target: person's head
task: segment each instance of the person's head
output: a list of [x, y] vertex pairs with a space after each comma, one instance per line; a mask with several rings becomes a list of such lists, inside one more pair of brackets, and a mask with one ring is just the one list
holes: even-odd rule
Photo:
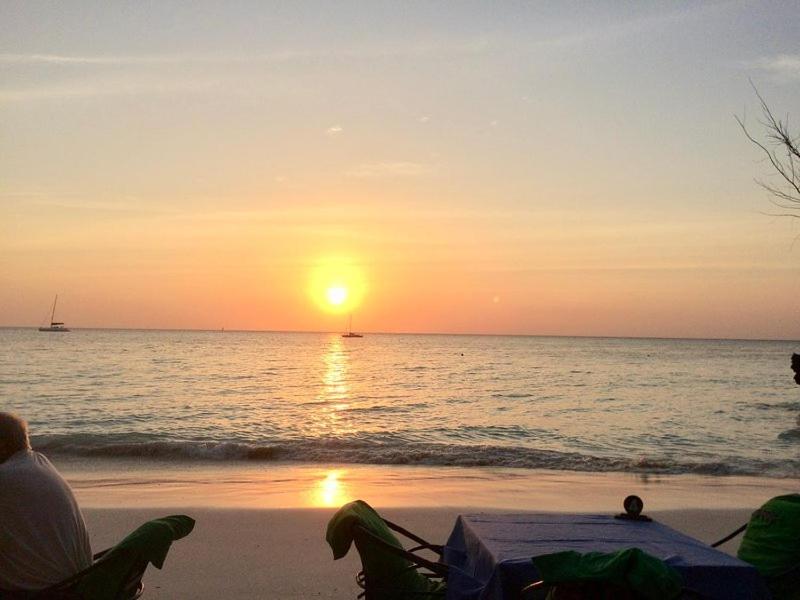
[[21, 418], [11, 413], [4, 412], [0, 412], [0, 463], [4, 462], [17, 452], [21, 450], [30, 449], [27, 423]]
[[800, 354], [792, 354], [791, 367], [795, 374], [794, 379], [797, 384], [800, 385]]

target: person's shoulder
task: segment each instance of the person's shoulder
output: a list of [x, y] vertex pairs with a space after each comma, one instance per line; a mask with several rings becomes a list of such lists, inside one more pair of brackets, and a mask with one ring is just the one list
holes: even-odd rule
[[16, 452], [7, 458], [4, 462], [0, 463], [0, 468], [12, 468], [29, 460], [34, 453], [32, 449], [24, 449]]
[[52, 482], [61, 485], [63, 479], [48, 458], [38, 452], [28, 449], [17, 453], [0, 465], [0, 487], [9, 487], [25, 483], [26, 485], [36, 481], [38, 486], [48, 485]]
[[52, 467], [50, 461], [42, 454], [31, 449], [27, 449], [18, 451], [10, 457], [4, 462], [0, 464], [0, 472], [10, 473], [28, 469], [37, 466], [43, 466]]
[[51, 464], [48, 458], [43, 454], [32, 449], [28, 451], [30, 459], [37, 463]]
[[27, 468], [32, 458], [30, 450], [21, 450], [12, 455], [0, 464], [0, 481], [12, 479], [19, 473]]
[[43, 469], [48, 471], [57, 472], [57, 470], [48, 458], [43, 454], [34, 450], [29, 450], [29, 454], [28, 458], [31, 465], [35, 465], [37, 467], [41, 470]]

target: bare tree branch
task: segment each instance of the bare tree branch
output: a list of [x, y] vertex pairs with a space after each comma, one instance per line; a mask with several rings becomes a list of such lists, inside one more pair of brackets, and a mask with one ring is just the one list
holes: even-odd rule
[[779, 208], [793, 212], [777, 215], [800, 217], [800, 147], [800, 137], [792, 135], [788, 116], [783, 119], [776, 118], [772, 111], [755, 86], [750, 82], [759, 101], [762, 115], [759, 123], [763, 129], [763, 141], [756, 138], [748, 129], [743, 118], [734, 116], [747, 139], [761, 150], [770, 163], [775, 173], [779, 175], [781, 181], [779, 185], [771, 185], [759, 180], [755, 181], [772, 196], [771, 201]]

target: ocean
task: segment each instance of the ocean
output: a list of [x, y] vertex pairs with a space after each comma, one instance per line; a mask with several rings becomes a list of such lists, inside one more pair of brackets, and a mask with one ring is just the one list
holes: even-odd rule
[[81, 460], [93, 459], [184, 464], [198, 461], [237, 464], [354, 464], [545, 469], [563, 471], [656, 474], [741, 475], [793, 478], [800, 476], [800, 388], [794, 384], [789, 366], [792, 352], [800, 350], [800, 343], [772, 341], [690, 340], [499, 336], [369, 334], [359, 339], [343, 339], [339, 334], [303, 333], [103, 330], [75, 330], [65, 334], [0, 328], [0, 409], [19, 413], [29, 421], [34, 447], [50, 456]]

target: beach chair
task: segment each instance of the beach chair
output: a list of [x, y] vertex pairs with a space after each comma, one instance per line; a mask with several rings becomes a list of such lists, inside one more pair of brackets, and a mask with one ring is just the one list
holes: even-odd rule
[[[358, 500], [343, 506], [331, 519], [327, 528], [326, 539], [333, 552], [334, 560], [344, 557], [354, 542], [361, 559], [362, 569], [356, 576], [357, 585], [363, 590], [357, 597], [366, 600], [406, 600], [432, 598], [444, 598], [448, 567], [440, 562], [443, 550], [442, 546], [429, 543], [420, 537], [383, 518], [364, 501]], [[393, 532], [398, 533], [416, 543], [414, 547], [405, 549]], [[430, 560], [420, 555], [422, 551], [429, 551], [436, 559]]]
[[754, 565], [766, 582], [774, 600], [800, 600], [800, 494], [789, 494], [772, 498], [754, 512], [747, 524], [716, 544], [726, 541], [744, 530], [744, 536], [737, 553], [740, 559]]
[[172, 542], [188, 535], [196, 522], [188, 516], [176, 515], [153, 520], [143, 524], [115, 546], [95, 555], [93, 565], [65, 580], [42, 590], [27, 592], [0, 592], [0, 600], [134, 600], [142, 596], [144, 589], [142, 578], [149, 563], [161, 569]]

